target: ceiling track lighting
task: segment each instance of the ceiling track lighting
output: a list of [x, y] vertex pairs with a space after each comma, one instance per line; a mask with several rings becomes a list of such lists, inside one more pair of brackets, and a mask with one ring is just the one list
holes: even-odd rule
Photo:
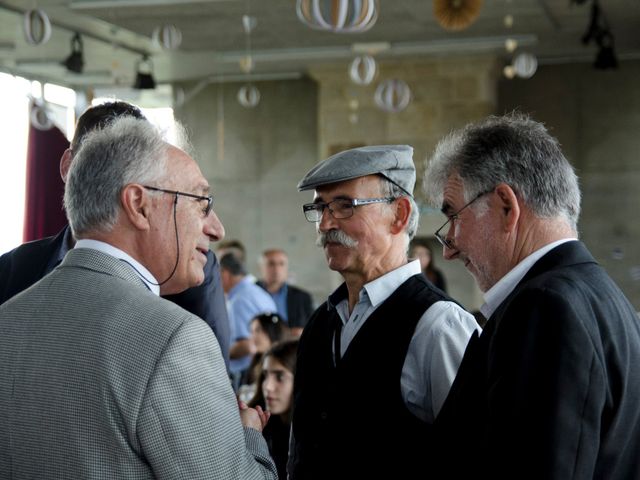
[[594, 41], [598, 48], [595, 60], [593, 64], [594, 68], [603, 70], [610, 69], [618, 69], [618, 63], [614, 49], [614, 37], [609, 27], [603, 12], [602, 11], [597, 0], [593, 0], [590, 21], [587, 30], [582, 38], [582, 43], [586, 45]]
[[151, 59], [145, 54], [136, 64], [136, 77], [135, 82], [133, 86], [134, 89], [156, 89], [156, 82], [152, 74], [153, 70], [153, 65]]
[[313, 29], [341, 33], [354, 33], [367, 31], [375, 25], [379, 12], [378, 0], [297, 0], [296, 13], [301, 22]]
[[75, 73], [82, 73], [84, 66], [83, 43], [79, 33], [76, 32], [73, 36], [71, 40], [71, 54], [61, 63], [66, 67], [68, 71]]

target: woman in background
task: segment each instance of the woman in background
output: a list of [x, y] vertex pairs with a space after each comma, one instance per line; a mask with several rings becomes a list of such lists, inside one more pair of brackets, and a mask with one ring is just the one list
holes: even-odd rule
[[298, 345], [298, 340], [294, 339], [275, 343], [263, 356], [261, 370], [258, 379], [258, 389], [254, 397], [248, 404], [253, 407], [258, 405], [271, 412], [271, 416], [262, 433], [268, 444], [270, 453], [276, 465], [279, 478], [287, 479], [286, 468], [288, 456], [291, 416], [293, 401], [293, 381], [295, 373], [296, 357]]
[[250, 325], [251, 337], [255, 350], [251, 363], [244, 376], [241, 381], [241, 385], [238, 392], [239, 398], [247, 403], [254, 395], [257, 389], [256, 381], [258, 377], [264, 353], [275, 343], [289, 337], [290, 333], [288, 327], [282, 318], [276, 313], [269, 313], [259, 315], [252, 319]]
[[422, 272], [430, 282], [443, 291], [446, 292], [446, 284], [444, 276], [440, 270], [435, 267], [433, 260], [433, 252], [426, 242], [414, 239], [410, 244], [409, 257], [414, 259], [418, 259], [420, 262]]

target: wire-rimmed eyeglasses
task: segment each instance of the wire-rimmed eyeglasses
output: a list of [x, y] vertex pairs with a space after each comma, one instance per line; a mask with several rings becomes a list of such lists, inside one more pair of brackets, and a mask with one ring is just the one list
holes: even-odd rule
[[[493, 192], [494, 188], [480, 193], [462, 207], [456, 212], [448, 216], [447, 221], [439, 228], [435, 231], [435, 236], [442, 246], [451, 249], [455, 249], [453, 242], [445, 236], [449, 229], [449, 224], [454, 221], [457, 220], [461, 212], [472, 204], [477, 200], [483, 196], [489, 193]], [[446, 226], [445, 234], [442, 233], [442, 231]]]
[[329, 202], [319, 202], [303, 204], [303, 212], [307, 221], [315, 223], [321, 220], [325, 207], [334, 219], [345, 219], [353, 216], [355, 207], [377, 203], [390, 203], [394, 201], [395, 197], [384, 197], [382, 198], [370, 198], [360, 199], [338, 198]]
[[178, 196], [183, 196], [195, 199], [199, 201], [206, 201], [207, 203], [205, 207], [202, 210], [204, 217], [208, 216], [212, 209], [213, 203], [213, 195], [202, 196], [184, 192], [164, 189], [143, 185], [144, 188], [149, 190], [156, 191], [164, 193], [171, 194]]

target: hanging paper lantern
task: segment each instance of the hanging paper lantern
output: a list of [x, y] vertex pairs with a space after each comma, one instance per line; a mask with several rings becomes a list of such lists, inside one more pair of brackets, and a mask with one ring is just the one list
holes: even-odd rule
[[369, 85], [375, 77], [377, 72], [377, 66], [374, 58], [369, 55], [362, 55], [355, 58], [350, 65], [349, 74], [352, 81], [359, 85]]
[[433, 9], [434, 15], [438, 23], [446, 30], [457, 31], [465, 29], [475, 21], [479, 15], [482, 5], [482, 0], [433, 0]]
[[378, 85], [374, 95], [375, 103], [383, 110], [389, 112], [399, 112], [405, 109], [408, 105], [411, 99], [411, 93], [409, 87], [403, 80], [395, 79], [391, 79], [385, 81]]
[[36, 104], [32, 104], [30, 115], [30, 122], [32, 126], [39, 130], [45, 131], [51, 129], [53, 125], [53, 123], [45, 107], [41, 105]]
[[255, 86], [251, 84], [247, 84], [240, 88], [237, 97], [239, 102], [243, 107], [248, 108], [253, 108], [259, 104], [260, 98], [260, 94], [259, 90]]
[[182, 39], [182, 33], [180, 29], [173, 25], [169, 24], [165, 24], [154, 29], [152, 36], [152, 40], [156, 45], [165, 50], [175, 50], [181, 45]]
[[24, 16], [24, 30], [26, 41], [32, 45], [38, 45], [45, 44], [50, 39], [51, 33], [51, 26], [50, 21], [47, 15], [43, 10], [37, 9], [31, 9], [26, 12]]
[[364, 32], [372, 27], [377, 20], [379, 8], [377, 0], [297, 0], [296, 12], [299, 19], [305, 24], [313, 29], [330, 31], [340, 33]]
[[529, 53], [520, 53], [516, 55], [513, 61], [513, 67], [516, 75], [521, 78], [527, 79], [532, 77], [536, 73], [538, 64], [537, 58], [533, 55]]
[[255, 16], [243, 15], [242, 18], [242, 22], [244, 31], [246, 34], [250, 34], [255, 28], [257, 25], [257, 19]]

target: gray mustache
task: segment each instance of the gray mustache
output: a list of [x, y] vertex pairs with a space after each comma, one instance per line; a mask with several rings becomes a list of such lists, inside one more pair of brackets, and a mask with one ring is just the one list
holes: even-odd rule
[[318, 233], [316, 241], [316, 246], [321, 247], [325, 247], [327, 243], [337, 243], [344, 246], [348, 248], [355, 248], [358, 246], [358, 242], [350, 237], [342, 231], [337, 229], [332, 229], [325, 233]]

